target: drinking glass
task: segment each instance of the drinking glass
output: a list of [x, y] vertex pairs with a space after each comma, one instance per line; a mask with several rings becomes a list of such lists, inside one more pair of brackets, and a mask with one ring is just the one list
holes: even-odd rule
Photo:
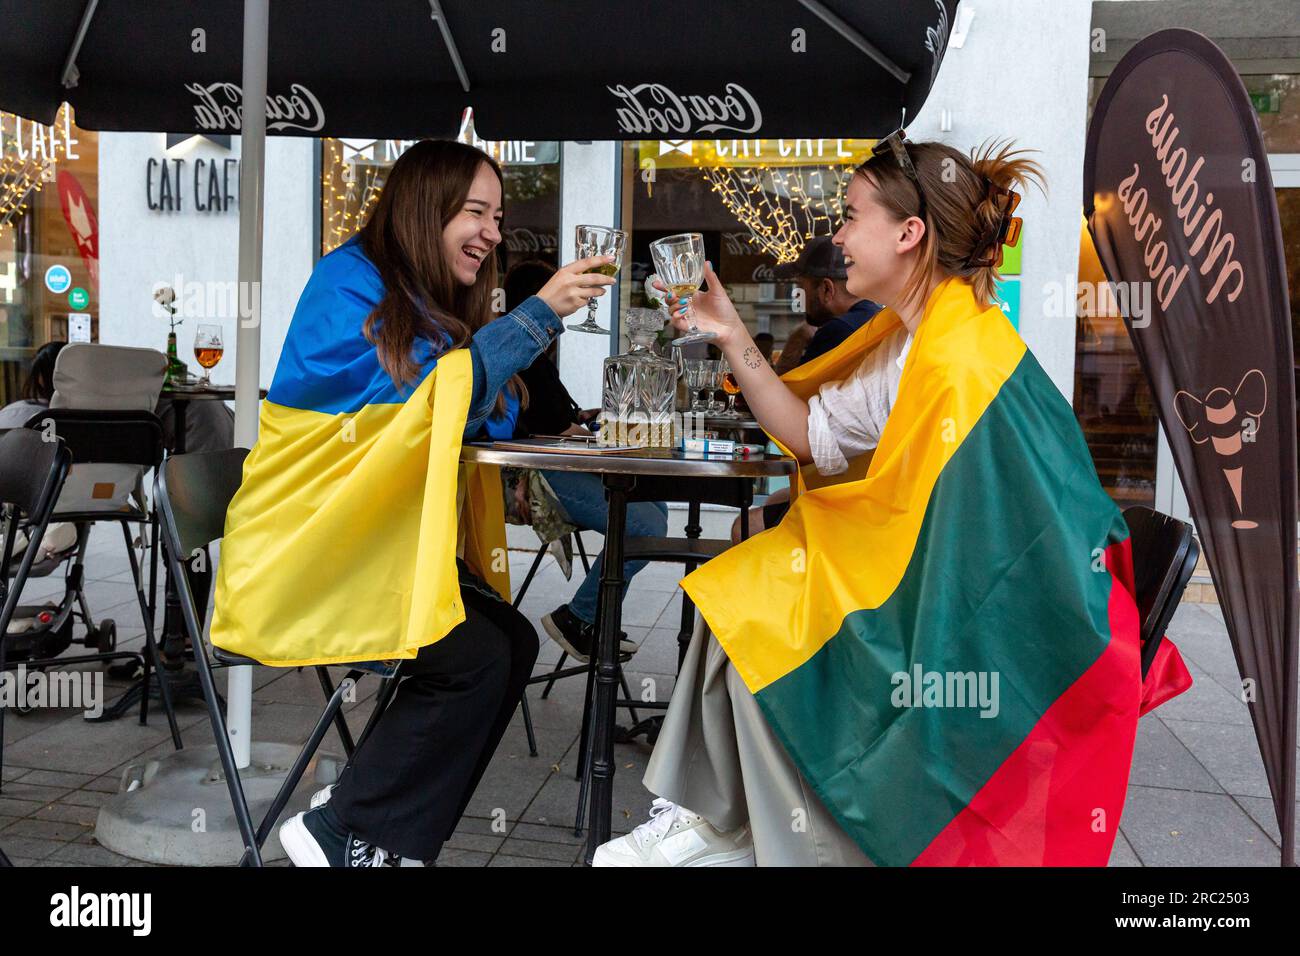
[[736, 399], [741, 389], [734, 373], [725, 357], [721, 361], [722, 379], [721, 383], [723, 391], [728, 395], [727, 409], [720, 413], [723, 417], [740, 418], [742, 414], [735, 409]]
[[717, 338], [714, 333], [701, 331], [696, 327], [693, 308], [689, 305], [689, 299], [699, 288], [703, 280], [705, 260], [703, 236], [698, 233], [685, 233], [662, 238], [649, 245], [656, 273], [674, 298], [685, 297], [688, 301], [687, 309], [690, 326], [687, 334], [673, 340], [673, 346], [678, 347], [694, 342], [709, 341]]
[[716, 393], [721, 387], [721, 373], [719, 360], [705, 360], [705, 381], [704, 386], [707, 393], [707, 400], [706, 413], [711, 415], [716, 413], [719, 407], [716, 397]]
[[[615, 261], [589, 268], [586, 273], [597, 273], [613, 277], [618, 273], [627, 242], [627, 232], [613, 228], [579, 224], [576, 228], [576, 257], [580, 259], [598, 255], [613, 256]], [[588, 311], [586, 319], [582, 323], [566, 325], [569, 330], [607, 335], [609, 330], [599, 325], [595, 320], [597, 304], [595, 297], [590, 297], [587, 304]]]
[[223, 353], [222, 330], [220, 324], [198, 324], [196, 331], [194, 349], [196, 360], [204, 370], [203, 376], [196, 385], [201, 388], [210, 386], [210, 370], [221, 360]]

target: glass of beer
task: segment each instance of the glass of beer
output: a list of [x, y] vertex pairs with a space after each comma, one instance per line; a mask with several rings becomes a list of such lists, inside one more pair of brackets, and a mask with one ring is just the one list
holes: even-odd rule
[[[595, 256], [614, 256], [613, 262], [596, 266], [585, 271], [614, 277], [618, 274], [627, 242], [627, 232], [607, 227], [587, 225], [577, 225], [576, 230], [576, 257], [580, 259]], [[601, 334], [610, 331], [597, 323], [595, 319], [597, 304], [595, 297], [590, 297], [587, 304], [588, 312], [585, 320], [577, 324], [568, 324], [566, 328], [575, 331]]]
[[714, 340], [717, 336], [713, 333], [700, 331], [695, 325], [694, 312], [689, 305], [689, 299], [699, 288], [703, 280], [705, 261], [704, 237], [698, 233], [685, 233], [662, 238], [649, 245], [656, 273], [674, 298], [683, 297], [688, 299], [688, 314], [690, 326], [687, 334], [672, 340], [672, 346], [679, 347], [694, 342]]
[[742, 416], [735, 408], [736, 399], [741, 390], [739, 383], [725, 356], [721, 360], [722, 377], [721, 381], [722, 389], [728, 397], [727, 408], [719, 414], [726, 417], [737, 418]]
[[194, 348], [196, 360], [204, 370], [203, 376], [198, 383], [198, 387], [207, 387], [211, 385], [209, 372], [220, 360], [223, 354], [222, 330], [220, 324], [199, 324], [197, 327]]

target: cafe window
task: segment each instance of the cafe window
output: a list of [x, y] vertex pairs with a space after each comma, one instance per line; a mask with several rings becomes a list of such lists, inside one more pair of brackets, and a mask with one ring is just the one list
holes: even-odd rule
[[[465, 122], [459, 138], [482, 149], [500, 163], [505, 185], [504, 197], [505, 213], [498, 263], [501, 274], [520, 261], [539, 260], [558, 267], [560, 196], [560, 143], [552, 141], [483, 141], [473, 134], [472, 121]], [[363, 225], [382, 189], [388, 171], [399, 156], [416, 141], [381, 140], [324, 139], [322, 143], [321, 218], [321, 250], [322, 256], [343, 243]]]
[[[702, 233], [706, 252], [751, 333], [771, 333], [776, 354], [804, 317], [804, 304], [795, 296], [793, 283], [777, 281], [772, 271], [778, 265], [794, 261], [809, 237], [834, 234], [842, 220], [844, 193], [854, 168], [869, 156], [872, 141], [847, 139], [775, 140], [628, 141], [622, 146], [623, 228], [630, 234], [630, 252], [622, 286], [622, 309], [645, 305], [644, 280], [653, 272], [649, 244], [656, 239], [680, 232]], [[665, 339], [673, 334], [671, 327], [661, 334]]]
[[0, 407], [17, 399], [34, 351], [46, 342], [58, 340], [98, 341], [98, 215], [97, 134], [78, 128], [66, 104], [49, 127], [6, 113], [0, 113]]

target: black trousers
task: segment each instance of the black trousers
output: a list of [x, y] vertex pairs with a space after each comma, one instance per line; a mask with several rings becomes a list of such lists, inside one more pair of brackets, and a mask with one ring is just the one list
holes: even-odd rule
[[456, 827], [518, 705], [538, 654], [538, 635], [529, 621], [461, 566], [461, 592], [467, 619], [438, 641], [421, 649], [416, 658], [406, 661], [399, 672], [400, 683], [391, 704], [343, 772], [330, 798], [334, 814], [358, 838], [401, 856], [421, 860], [434, 860]]

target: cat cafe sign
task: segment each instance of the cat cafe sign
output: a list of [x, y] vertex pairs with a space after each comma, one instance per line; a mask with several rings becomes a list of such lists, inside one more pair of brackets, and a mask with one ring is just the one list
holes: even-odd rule
[[144, 184], [145, 202], [150, 211], [165, 213], [195, 212], [208, 215], [238, 212], [239, 158], [207, 154], [200, 155], [196, 149], [185, 155], [178, 155], [191, 140], [204, 140], [209, 145], [229, 150], [230, 136], [188, 136], [184, 134], [167, 134], [167, 151], [161, 156], [149, 157], [144, 164]]

